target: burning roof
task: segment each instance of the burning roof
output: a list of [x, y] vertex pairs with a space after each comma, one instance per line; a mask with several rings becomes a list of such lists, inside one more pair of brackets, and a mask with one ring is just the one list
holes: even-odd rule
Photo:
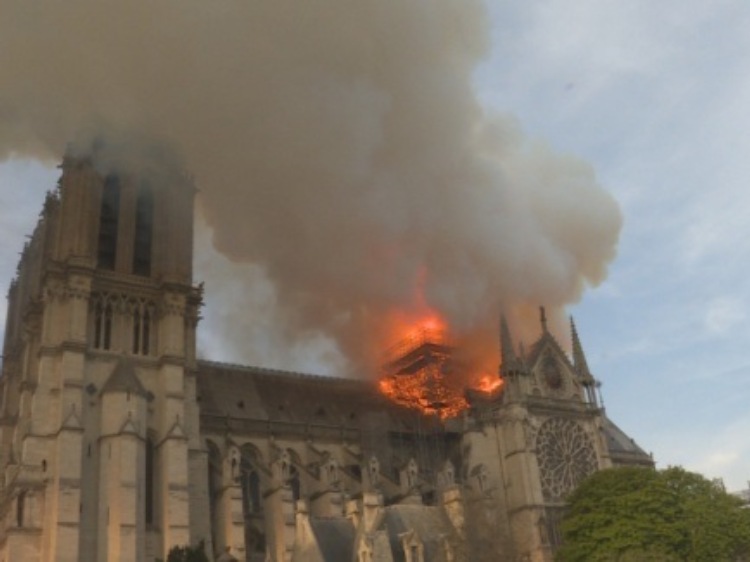
[[480, 377], [472, 376], [471, 369], [455, 358], [454, 349], [449, 343], [443, 331], [421, 328], [391, 348], [385, 363], [379, 385], [381, 392], [398, 404], [444, 419], [453, 418], [469, 407], [465, 394], [467, 387], [489, 393], [498, 392], [502, 385], [502, 379], [485, 375]]

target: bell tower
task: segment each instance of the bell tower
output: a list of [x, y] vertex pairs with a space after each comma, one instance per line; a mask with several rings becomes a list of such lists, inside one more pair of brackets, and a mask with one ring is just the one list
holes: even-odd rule
[[192, 285], [193, 204], [195, 189], [190, 176], [145, 155], [121, 162], [106, 157], [101, 145], [84, 156], [66, 156], [57, 190], [48, 194], [37, 227], [23, 251], [16, 278], [10, 286], [0, 394], [0, 467], [4, 471], [0, 491], [0, 561], [141, 561], [165, 558], [172, 545], [193, 543], [188, 493], [192, 463], [201, 455], [195, 395], [195, 331], [201, 299], [201, 290]]

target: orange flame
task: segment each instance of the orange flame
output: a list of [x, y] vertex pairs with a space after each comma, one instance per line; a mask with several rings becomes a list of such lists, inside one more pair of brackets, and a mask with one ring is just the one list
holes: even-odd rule
[[[488, 375], [479, 376], [478, 373], [486, 373], [492, 370], [471, 368], [452, 357], [452, 349], [448, 342], [452, 337], [447, 320], [429, 305], [424, 295], [428, 272], [422, 267], [418, 272], [415, 281], [413, 300], [414, 306], [410, 311], [400, 310], [393, 311], [386, 318], [386, 333], [391, 341], [399, 342], [388, 349], [385, 355], [385, 364], [379, 386], [380, 391], [395, 403], [444, 419], [453, 418], [469, 407], [465, 394], [468, 387], [493, 396], [500, 391], [503, 383], [502, 379]], [[490, 354], [485, 354], [481, 361], [470, 361], [476, 365], [488, 366]]]
[[422, 412], [427, 415], [435, 415], [443, 419], [454, 418], [470, 406], [464, 394], [468, 387], [488, 394], [496, 394], [503, 385], [502, 379], [488, 375], [478, 377], [469, 375], [466, 369], [451, 357], [451, 348], [447, 342], [447, 324], [436, 312], [432, 312], [400, 332], [403, 336], [399, 343], [389, 349], [383, 376], [379, 383], [379, 390], [390, 399], [399, 404]]
[[502, 388], [504, 382], [503, 379], [489, 375], [483, 375], [479, 380], [476, 386], [474, 387], [475, 389], [485, 393], [492, 394]]

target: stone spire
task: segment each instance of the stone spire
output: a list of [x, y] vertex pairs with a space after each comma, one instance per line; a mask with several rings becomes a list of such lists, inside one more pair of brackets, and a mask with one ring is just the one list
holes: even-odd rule
[[583, 385], [586, 402], [595, 407], [602, 405], [601, 396], [597, 396], [597, 390], [601, 384], [594, 378], [589, 369], [572, 315], [570, 319], [572, 345], [573, 365], [575, 370]]
[[500, 322], [501, 374], [504, 377], [509, 374], [517, 373], [523, 369], [520, 361], [514, 350], [513, 344], [509, 328], [505, 316], [501, 314]]
[[582, 346], [578, 335], [576, 326], [572, 315], [570, 319], [571, 330], [572, 346], [573, 364], [576, 371], [581, 378], [585, 380], [593, 380], [594, 378], [590, 372]]

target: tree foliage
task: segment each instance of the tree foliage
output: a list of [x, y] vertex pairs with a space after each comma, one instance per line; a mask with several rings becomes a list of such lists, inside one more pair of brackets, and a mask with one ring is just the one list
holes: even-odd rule
[[210, 562], [206, 554], [205, 555], [204, 543], [202, 540], [197, 546], [175, 546], [168, 552], [167, 562]]
[[726, 492], [721, 484], [679, 468], [670, 468], [660, 471], [644, 468], [625, 467], [600, 471], [589, 478], [569, 497], [569, 508], [562, 524], [563, 544], [556, 557], [559, 562], [672, 562], [733, 562], [750, 560], [750, 509], [742, 509], [740, 500]]

